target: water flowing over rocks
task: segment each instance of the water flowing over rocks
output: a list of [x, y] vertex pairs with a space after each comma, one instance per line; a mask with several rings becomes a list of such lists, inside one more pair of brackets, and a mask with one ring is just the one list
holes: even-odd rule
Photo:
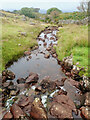
[[[82, 83], [78, 81], [82, 78], [78, 74], [80, 70], [80, 69], [75, 66], [73, 66], [73, 57], [71, 56], [64, 58], [62, 62], [59, 60], [55, 50], [52, 46], [57, 45], [57, 40], [56, 33], [58, 30], [58, 28], [54, 26], [51, 27], [48, 27], [43, 31], [40, 33], [37, 39], [39, 45], [32, 48], [32, 52], [29, 48], [28, 51], [24, 51], [24, 57], [18, 60], [19, 64], [15, 63], [15, 65], [20, 66], [15, 70], [13, 65], [11, 68], [7, 68], [15, 72], [15, 74], [9, 70], [7, 70], [3, 71], [2, 76], [2, 82], [3, 80], [2, 87], [2, 99], [0, 100], [3, 100], [2, 105], [4, 107], [6, 107], [7, 113], [6, 111], [2, 118], [19, 119], [34, 120], [46, 119], [44, 120], [51, 119], [71, 119], [75, 118], [72, 113], [74, 112], [77, 117], [78, 115], [78, 111], [80, 107], [81, 113], [81, 115], [87, 119], [89, 118], [87, 110], [87, 107], [89, 111], [90, 102], [89, 104], [89, 92], [85, 94], [85, 102], [81, 101], [83, 100], [83, 93], [85, 92], [82, 92], [84, 88], [88, 90], [89, 90], [89, 86], [88, 81], [87, 82], [85, 78]], [[26, 65], [22, 68], [22, 63]], [[55, 70], [58, 69], [57, 71]], [[10, 81], [13, 80], [12, 82]]]

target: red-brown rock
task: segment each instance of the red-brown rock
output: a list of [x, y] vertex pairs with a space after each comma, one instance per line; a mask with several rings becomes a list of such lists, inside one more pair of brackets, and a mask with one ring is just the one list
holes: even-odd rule
[[10, 111], [8, 112], [3, 116], [3, 120], [5, 119], [9, 119], [8, 120], [13, 118], [13, 116], [11, 112]]
[[36, 120], [45, 119], [46, 120], [47, 119], [47, 115], [45, 110], [39, 98], [36, 98], [32, 104], [30, 115], [33, 119], [38, 119]]
[[14, 117], [15, 118], [19, 119], [20, 118], [24, 118], [26, 115], [25, 114], [19, 106], [15, 103], [14, 103], [11, 108], [10, 110], [12, 113]]
[[38, 74], [34, 73], [31, 73], [27, 79], [26, 78], [26, 83], [36, 83], [38, 80], [39, 79]]

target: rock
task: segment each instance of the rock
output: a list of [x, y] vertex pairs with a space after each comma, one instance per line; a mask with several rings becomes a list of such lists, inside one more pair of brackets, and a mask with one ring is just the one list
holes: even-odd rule
[[10, 93], [11, 96], [15, 96], [19, 94], [20, 90], [18, 89], [16, 90], [11, 90]]
[[46, 46], [47, 44], [45, 41], [43, 45]]
[[89, 106], [90, 106], [90, 92], [87, 92], [85, 95], [85, 101], [84, 105]]
[[67, 108], [69, 107], [66, 108], [61, 105], [57, 103], [53, 104], [50, 110], [50, 114], [55, 117], [63, 120], [64, 119], [72, 119], [73, 118], [72, 115], [72, 111]]
[[30, 25], [35, 25], [35, 23], [30, 22]]
[[90, 119], [90, 107], [86, 106], [85, 108], [84, 106], [80, 108], [82, 117], [83, 117], [88, 120]]
[[33, 58], [31, 57], [33, 56], [29, 56], [29, 59]]
[[73, 60], [72, 56], [68, 56], [64, 58], [63, 61], [64, 67], [66, 71], [70, 72], [73, 66]]
[[31, 73], [27, 79], [26, 78], [26, 83], [37, 83], [38, 79], [39, 79], [38, 74], [34, 73]]
[[39, 98], [35, 98], [34, 102], [32, 103], [30, 115], [33, 119], [39, 119], [37, 120], [41, 119], [45, 119], [46, 120], [47, 119], [47, 115], [42, 103], [41, 102]]
[[67, 95], [67, 92], [62, 89], [61, 88], [58, 92], [58, 95]]
[[52, 82], [48, 77], [46, 77], [41, 81], [40, 85], [42, 88], [42, 93], [45, 93], [47, 91], [51, 91], [56, 89], [56, 84], [53, 80]]
[[64, 83], [67, 78], [63, 78], [60, 80], [56, 80], [55, 82], [58, 88], [60, 88], [60, 86], [64, 86]]
[[72, 79], [68, 79], [68, 81], [71, 85], [76, 87], [77, 88], [81, 87], [80, 86], [80, 82], [76, 81]]
[[21, 35], [26, 37], [27, 35], [27, 33], [25, 32], [21, 32]]
[[52, 54], [52, 57], [56, 58], [58, 56], [56, 54]]
[[30, 51], [26, 51], [25, 50], [24, 55], [29, 56], [27, 55], [31, 55], [31, 52]]
[[71, 73], [70, 72], [66, 72], [65, 74], [66, 76], [71, 77]]
[[51, 49], [51, 54], [55, 54], [56, 52], [54, 48]]
[[18, 103], [18, 104], [20, 107], [24, 107], [29, 104], [33, 102], [34, 98], [33, 96], [26, 97], [24, 96], [22, 97], [21, 98]]
[[48, 51], [50, 51], [52, 49], [49, 47], [45, 49]]
[[8, 119], [8, 120], [13, 118], [13, 116], [11, 112], [10, 111], [8, 112], [3, 116], [3, 120]]
[[40, 47], [37, 46], [33, 47], [33, 50], [35, 50], [39, 48]]
[[15, 77], [15, 75], [12, 71], [8, 70], [4, 70], [2, 73], [3, 78], [4, 77], [2, 82], [6, 80], [13, 80]]
[[83, 82], [83, 86], [85, 89], [85, 91], [90, 91], [90, 80], [88, 79], [84, 79]]
[[22, 84], [17, 84], [17, 86], [20, 90], [20, 92], [23, 88], [24, 91], [24, 89], [30, 87], [28, 86], [30, 85], [26, 84], [20, 83]]
[[51, 105], [50, 112], [51, 115], [57, 118], [58, 118], [62, 119], [60, 118], [64, 119], [68, 118], [69, 119], [73, 118], [72, 115], [72, 111], [75, 111], [76, 113], [76, 108], [74, 104], [71, 99], [68, 99], [70, 98], [66, 95], [60, 95], [56, 96], [54, 99], [53, 97], [53, 101]]
[[44, 55], [45, 58], [49, 58], [50, 56], [50, 54], [48, 53]]
[[20, 78], [16, 80], [18, 81], [17, 82], [18, 84], [25, 83], [25, 79], [24, 78]]
[[55, 40], [55, 38], [53, 37], [51, 37], [50, 40]]
[[14, 118], [18, 119], [23, 118], [26, 116], [25, 114], [19, 106], [15, 103], [14, 103], [10, 109], [10, 110], [12, 113], [14, 117]]
[[10, 84], [10, 82], [5, 82], [1, 85], [5, 88], [7, 88]]
[[26, 114], [30, 114], [31, 110], [31, 108], [32, 104], [30, 103], [27, 105], [23, 107], [25, 108], [22, 108], [23, 110]]
[[43, 87], [39, 86], [35, 88], [35, 91], [41, 92], [42, 88]]
[[47, 38], [47, 35], [45, 33], [44, 38]]

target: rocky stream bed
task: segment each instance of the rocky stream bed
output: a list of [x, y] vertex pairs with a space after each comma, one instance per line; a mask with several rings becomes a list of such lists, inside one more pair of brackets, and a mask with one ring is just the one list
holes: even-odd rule
[[58, 28], [54, 26], [55, 27], [49, 27], [42, 31], [39, 35], [37, 39], [38, 43], [38, 46], [35, 46], [32, 51], [30, 50], [24, 52], [24, 56], [19, 59], [18, 61], [13, 63], [12, 65], [2, 72], [2, 86], [1, 84], [2, 90], [0, 100], [0, 112], [0, 119], [6, 120], [4, 119], [12, 120], [16, 119], [27, 120], [37, 120], [43, 119], [47, 120], [48, 119], [52, 120], [53, 119], [57, 120], [60, 119], [60, 120], [65, 119], [88, 119], [90, 118], [89, 113], [90, 100], [89, 95], [88, 80], [82, 80], [82, 78], [78, 74], [79, 69], [72, 65], [72, 56], [65, 58], [64, 58], [63, 62], [59, 61], [55, 50], [52, 45], [57, 45], [57, 41], [56, 32], [58, 32]]

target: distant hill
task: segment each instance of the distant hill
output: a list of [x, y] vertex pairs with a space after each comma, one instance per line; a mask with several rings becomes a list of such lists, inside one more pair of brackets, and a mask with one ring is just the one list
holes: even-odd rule
[[44, 9], [40, 9], [39, 12], [39, 13], [44, 14], [48, 13], [46, 12], [48, 11]]

